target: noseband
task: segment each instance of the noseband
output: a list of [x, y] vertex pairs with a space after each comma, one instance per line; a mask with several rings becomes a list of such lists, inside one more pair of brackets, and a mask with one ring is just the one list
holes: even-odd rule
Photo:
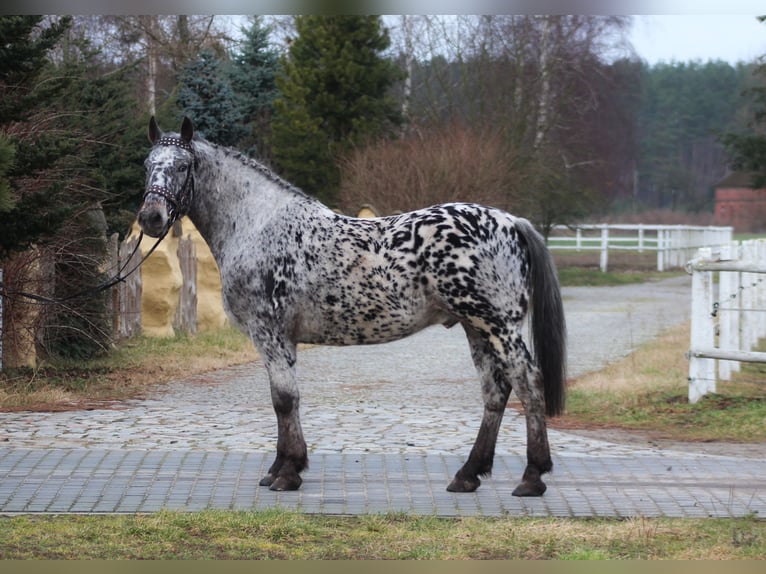
[[187, 214], [190, 208], [194, 189], [192, 173], [194, 168], [194, 151], [190, 144], [183, 139], [165, 136], [158, 140], [156, 145], [175, 146], [185, 150], [192, 154], [193, 160], [188, 167], [183, 185], [176, 196], [166, 186], [150, 185], [146, 190], [143, 197], [144, 201], [149, 195], [154, 194], [161, 196], [166, 202], [168, 206], [168, 210], [169, 226]]

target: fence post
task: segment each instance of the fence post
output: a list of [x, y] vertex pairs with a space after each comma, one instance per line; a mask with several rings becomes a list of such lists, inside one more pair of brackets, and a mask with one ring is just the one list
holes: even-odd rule
[[[756, 314], [758, 325], [758, 338], [766, 337], [766, 277], [761, 273], [758, 277], [756, 291], [756, 307], [762, 311]], [[766, 241], [760, 240], [756, 241], [754, 254], [757, 261], [766, 261]]]
[[[719, 349], [727, 351], [738, 351], [740, 347], [739, 326], [740, 310], [739, 312], [740, 302], [738, 295], [740, 282], [740, 273], [735, 271], [719, 272], [718, 312], [719, 324]], [[721, 380], [730, 380], [732, 372], [740, 371], [740, 365], [739, 361], [721, 360], [718, 363], [718, 375]], [[729, 261], [738, 259], [738, 242], [721, 245], [720, 261]]]
[[658, 227], [657, 232], [657, 270], [660, 272], [664, 271], [664, 247], [665, 237], [664, 230]]
[[175, 319], [176, 327], [180, 332], [197, 333], [197, 267], [196, 248], [190, 235], [186, 238], [179, 238], [177, 253], [182, 276], [182, 284], [179, 297], [179, 303]]
[[600, 268], [602, 272], [606, 272], [608, 264], [608, 252], [609, 230], [607, 226], [603, 226], [601, 229], [601, 243], [600, 264]]
[[[756, 324], [756, 319], [753, 314], [748, 312], [756, 307], [754, 284], [758, 277], [752, 273], [743, 272], [741, 275], [741, 285], [743, 288], [741, 292], [741, 308], [743, 309], [742, 324], [742, 346], [743, 350], [748, 351], [752, 350], [757, 343], [758, 338], [756, 334], [757, 329]], [[742, 258], [743, 262], [750, 264], [754, 262], [755, 258], [754, 247], [755, 249], [754, 241], [748, 240], [742, 242]]]
[[119, 292], [119, 304], [116, 309], [119, 313], [119, 336], [129, 338], [141, 333], [142, 326], [141, 310], [142, 304], [142, 276], [141, 267], [137, 267], [142, 258], [139, 249], [134, 252], [137, 242], [137, 237], [123, 241], [119, 248], [119, 256], [118, 269], [123, 267], [127, 270], [137, 269], [116, 286]]
[[712, 272], [695, 270], [695, 264], [701, 260], [708, 260], [713, 256], [710, 248], [702, 248], [697, 251], [697, 256], [691, 263], [692, 277], [691, 339], [688, 398], [690, 403], [695, 403], [704, 395], [709, 392], [715, 392], [716, 385], [715, 376], [715, 360], [701, 357], [694, 357], [695, 350], [712, 349], [714, 345], [714, 324], [712, 315], [713, 291], [713, 281]]
[[[110, 291], [107, 303], [107, 311], [111, 317], [111, 329], [112, 337], [116, 339], [120, 336], [120, 329], [119, 296], [120, 290], [118, 286], [114, 286]], [[110, 275], [116, 274], [120, 268], [119, 247], [119, 233], [113, 233], [109, 238], [107, 247], [108, 251], [108, 259], [110, 263], [109, 271]]]

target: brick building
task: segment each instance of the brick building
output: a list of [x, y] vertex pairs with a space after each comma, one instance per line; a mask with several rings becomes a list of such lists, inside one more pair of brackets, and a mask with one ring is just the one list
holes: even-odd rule
[[715, 187], [715, 216], [716, 224], [721, 225], [733, 226], [738, 232], [755, 232], [766, 231], [766, 188], [754, 189], [751, 184], [752, 178], [750, 173], [733, 172], [722, 179]]

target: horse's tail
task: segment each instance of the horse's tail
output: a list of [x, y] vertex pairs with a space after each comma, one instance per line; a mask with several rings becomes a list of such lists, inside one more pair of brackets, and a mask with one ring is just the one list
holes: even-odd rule
[[516, 219], [517, 228], [528, 249], [530, 269], [531, 313], [530, 319], [535, 359], [542, 378], [547, 416], [554, 416], [563, 413], [565, 402], [566, 366], [566, 325], [557, 272], [554, 262], [542, 236], [538, 233], [531, 223], [524, 219]]

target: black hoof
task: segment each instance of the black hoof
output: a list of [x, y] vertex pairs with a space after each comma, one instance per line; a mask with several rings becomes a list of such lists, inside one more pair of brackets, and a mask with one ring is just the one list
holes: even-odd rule
[[472, 478], [460, 478], [456, 476], [447, 487], [447, 491], [452, 492], [473, 492], [481, 485], [481, 481], [478, 477]]
[[302, 479], [299, 475], [295, 474], [293, 475], [283, 475], [277, 476], [269, 486], [270, 490], [275, 491], [293, 491], [298, 489], [302, 483]]
[[259, 482], [260, 487], [261, 486], [271, 486], [275, 479], [275, 478], [272, 474], [268, 474], [262, 478]]
[[517, 486], [512, 493], [512, 495], [520, 497], [534, 497], [543, 495], [547, 488], [545, 484], [541, 481], [537, 481], [533, 482], [529, 481], [524, 481]]

